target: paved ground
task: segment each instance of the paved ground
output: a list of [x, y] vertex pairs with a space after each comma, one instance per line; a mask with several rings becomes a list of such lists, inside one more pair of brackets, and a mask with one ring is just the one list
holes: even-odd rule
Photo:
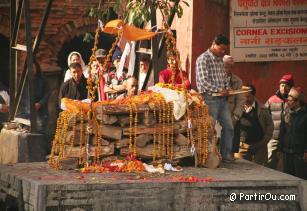
[[[45, 163], [22, 163], [11, 165], [0, 165], [0, 192], [8, 194], [0, 195], [0, 199], [6, 203], [7, 196], [10, 195], [18, 199], [19, 192], [23, 192], [22, 200], [17, 201], [27, 210], [51, 210], [58, 208], [69, 210], [76, 208], [87, 210], [145, 210], [190, 210], [216, 209], [221, 210], [303, 210], [307, 209], [306, 202], [307, 195], [306, 182], [295, 177], [260, 166], [244, 160], [237, 160], [232, 164], [222, 164], [220, 168], [216, 169], [185, 167], [182, 172], [168, 172], [164, 174], [134, 173], [107, 173], [83, 174], [76, 170], [64, 171], [57, 171], [52, 169]], [[284, 195], [291, 194], [296, 196], [295, 200], [289, 201], [267, 201], [258, 197], [251, 201], [244, 197], [231, 202], [229, 198], [231, 193], [236, 193], [238, 198], [240, 193], [247, 195], [257, 194], [259, 195], [268, 193], [278, 195]], [[191, 176], [202, 180], [202, 182], [187, 182]]]
[[179, 172], [166, 172], [165, 174], [135, 173], [94, 173], [89, 174], [81, 173], [77, 170], [69, 170], [65, 171], [61, 170], [58, 171], [50, 168], [47, 163], [43, 162], [31, 163], [23, 163], [8, 165], [1, 165], [0, 172], [17, 176], [28, 180], [32, 180], [42, 184], [52, 184], [91, 183], [97, 183], [98, 180], [103, 182], [118, 183], [129, 182], [132, 178], [133, 181], [142, 180], [141, 182], [152, 182], [151, 180], [157, 181], [162, 180], [166, 181], [175, 177], [179, 177], [194, 176], [200, 178], [205, 178], [210, 177], [220, 182], [235, 181], [274, 181], [278, 180], [295, 181], [299, 180], [298, 178], [276, 171], [270, 169], [247, 161], [238, 159], [232, 164], [221, 163], [221, 167], [216, 169], [199, 168], [189, 167], [183, 167], [183, 171]]

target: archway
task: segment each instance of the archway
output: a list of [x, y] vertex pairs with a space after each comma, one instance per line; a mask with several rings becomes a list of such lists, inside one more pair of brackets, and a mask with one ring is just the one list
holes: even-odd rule
[[9, 50], [9, 39], [5, 36], [1, 34], [0, 35], [0, 72], [1, 78], [0, 76], [0, 81], [8, 87], [9, 87]]
[[[80, 35], [70, 40], [65, 42], [62, 46], [57, 56], [58, 66], [60, 66], [63, 71], [67, 69], [68, 67], [67, 60], [68, 56], [72, 51], [76, 51], [80, 53], [85, 63], [88, 64], [89, 60], [90, 57], [92, 53], [91, 49], [93, 48], [94, 44], [94, 40], [92, 40], [88, 43], [83, 41], [83, 39], [84, 35]], [[112, 47], [112, 43], [115, 41], [115, 37], [104, 33], [101, 33], [99, 39], [98, 48], [102, 48], [108, 51]]]

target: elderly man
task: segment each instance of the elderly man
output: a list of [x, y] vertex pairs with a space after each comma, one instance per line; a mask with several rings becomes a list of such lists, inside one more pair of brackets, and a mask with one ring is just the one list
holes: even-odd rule
[[61, 105], [61, 99], [64, 98], [79, 100], [87, 99], [88, 94], [87, 85], [86, 79], [82, 73], [82, 69], [80, 64], [78, 63], [71, 63], [69, 67], [72, 78], [62, 84], [59, 94], [59, 102]]
[[284, 168], [284, 172], [307, 180], [307, 176], [304, 171], [306, 167], [307, 159], [307, 110], [306, 105], [304, 102], [304, 96], [299, 88], [292, 88], [288, 94], [288, 101], [287, 103], [288, 107], [284, 111], [282, 116], [282, 120], [280, 128], [279, 145], [279, 151], [283, 152]]
[[122, 94], [117, 97], [116, 100], [122, 99], [126, 97], [130, 97], [136, 95], [137, 93], [138, 87], [137, 89], [138, 85], [138, 81], [133, 77], [129, 77], [124, 83], [125, 89], [126, 90], [125, 93]]
[[269, 98], [265, 105], [269, 110], [272, 116], [272, 117], [274, 124], [274, 130], [271, 139], [268, 144], [268, 167], [272, 168], [273, 169], [282, 170], [282, 164], [278, 166], [278, 163], [281, 163], [276, 155], [278, 144], [278, 140], [280, 128], [281, 119], [281, 115], [285, 108], [285, 104], [287, 100], [288, 94], [291, 88], [294, 84], [293, 76], [290, 74], [285, 74], [287, 75], [283, 75], [279, 82], [279, 88], [277, 92], [272, 96]]
[[[234, 128], [234, 132], [235, 134], [239, 132], [239, 129], [237, 125], [238, 121], [241, 117], [242, 116], [245, 102], [245, 95], [243, 94], [235, 94], [237, 95], [232, 95], [228, 97], [228, 105], [230, 112]], [[231, 89], [236, 90], [241, 88], [242, 86], [242, 80], [236, 75], [232, 73], [232, 71], [234, 67], [234, 59], [232, 56], [226, 55], [223, 58], [224, 65], [225, 71], [229, 79]], [[233, 139], [233, 143], [232, 150], [233, 153], [237, 153], [239, 151], [239, 147], [240, 143], [239, 139]]]
[[239, 157], [249, 160], [261, 165], [267, 165], [267, 144], [270, 139], [272, 135], [273, 129], [273, 122], [270, 114], [269, 113], [268, 109], [255, 98], [256, 90], [253, 85], [249, 85], [251, 92], [246, 93], [246, 102], [244, 106], [244, 111], [238, 123], [239, 129], [240, 130], [239, 137], [235, 137], [240, 139]]
[[226, 73], [224, 69], [223, 58], [228, 48], [229, 44], [229, 40], [225, 36], [221, 35], [217, 35], [214, 39], [210, 48], [205, 52], [198, 57], [196, 61], [196, 83], [199, 93], [201, 93], [205, 102], [208, 106], [209, 112], [212, 117], [219, 122], [222, 127], [220, 145], [220, 149], [224, 162], [231, 162], [234, 160], [231, 153], [232, 149], [232, 143], [234, 131], [233, 130], [233, 125], [231, 115], [228, 106], [227, 101], [227, 97], [229, 94], [230, 84]]

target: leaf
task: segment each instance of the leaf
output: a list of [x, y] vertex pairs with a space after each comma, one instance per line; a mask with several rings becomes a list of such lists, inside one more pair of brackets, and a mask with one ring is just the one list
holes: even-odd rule
[[94, 8], [91, 8], [88, 14], [91, 18], [92, 17], [94, 16]]
[[90, 43], [90, 40], [94, 38], [93, 37], [89, 32], [86, 32], [83, 38], [83, 42]]
[[183, 14], [183, 10], [181, 6], [179, 4], [178, 7], [177, 6], [176, 11], [178, 18], [181, 18]]

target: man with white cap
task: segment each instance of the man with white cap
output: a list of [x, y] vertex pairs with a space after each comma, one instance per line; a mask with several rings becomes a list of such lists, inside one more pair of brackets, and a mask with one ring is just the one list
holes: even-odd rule
[[[234, 129], [234, 133], [238, 133], [239, 131], [237, 126], [236, 128], [236, 125], [238, 121], [241, 117], [243, 113], [243, 110], [245, 102], [245, 95], [243, 94], [238, 94], [236, 95], [230, 95], [227, 100], [229, 109], [233, 123]], [[224, 68], [230, 83], [230, 88], [234, 90], [240, 89], [242, 86], [242, 80], [236, 75], [232, 73], [235, 64], [234, 59], [233, 57], [229, 55], [225, 55], [223, 58]], [[240, 140], [238, 139], [234, 139], [233, 141], [232, 152], [236, 154], [239, 150]]]
[[304, 96], [299, 88], [292, 88], [288, 94], [288, 98], [287, 107], [284, 112], [282, 116], [282, 120], [280, 130], [280, 138], [279, 147], [280, 153], [283, 157], [284, 163], [284, 172], [307, 180], [307, 176], [304, 171], [306, 167], [307, 161], [307, 110], [306, 105], [304, 102]]

